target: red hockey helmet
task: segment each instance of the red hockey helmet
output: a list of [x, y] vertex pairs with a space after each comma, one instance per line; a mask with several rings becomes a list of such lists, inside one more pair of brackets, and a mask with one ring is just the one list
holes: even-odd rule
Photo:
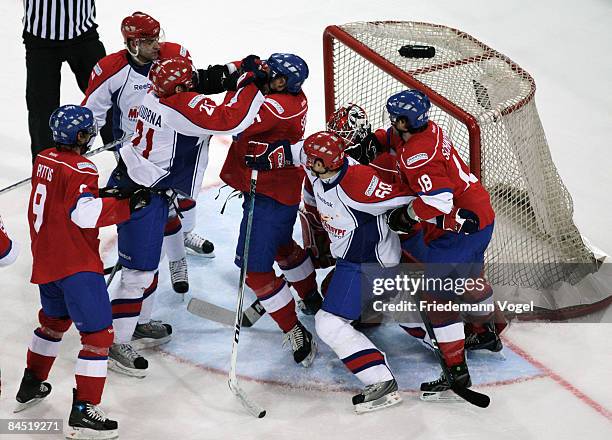
[[149, 78], [152, 83], [153, 91], [160, 97], [170, 96], [175, 94], [175, 86], [184, 85], [189, 89], [193, 88], [192, 76], [193, 72], [191, 63], [186, 58], [180, 57], [176, 57], [163, 60], [158, 60], [153, 63], [149, 73]]
[[344, 151], [346, 147], [344, 140], [336, 134], [330, 131], [321, 131], [313, 134], [306, 138], [304, 142], [303, 149], [304, 153], [307, 157], [306, 164], [308, 168], [313, 167], [315, 159], [320, 159], [328, 170], [334, 170], [340, 168], [343, 163], [345, 155]]
[[327, 122], [327, 130], [332, 131], [340, 136], [345, 141], [347, 149], [348, 148], [358, 143], [366, 137], [370, 131], [370, 126], [366, 112], [363, 108], [355, 104], [350, 103], [345, 107], [341, 107], [332, 114]]
[[121, 25], [121, 32], [126, 43], [131, 39], [150, 39], [159, 38], [161, 30], [159, 22], [149, 15], [145, 13], [137, 11], [130, 16], [123, 18]]

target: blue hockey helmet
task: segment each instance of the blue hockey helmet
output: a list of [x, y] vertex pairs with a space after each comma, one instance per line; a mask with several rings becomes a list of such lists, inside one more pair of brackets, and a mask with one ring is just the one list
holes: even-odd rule
[[431, 106], [429, 98], [423, 93], [417, 90], [411, 89], [394, 94], [388, 98], [386, 106], [391, 122], [394, 123], [398, 118], [403, 117], [407, 120], [408, 126], [412, 129], [418, 129], [424, 126], [428, 123], [428, 113]]
[[309, 70], [307, 64], [302, 58], [294, 54], [282, 53], [274, 53], [268, 58], [267, 63], [270, 70], [270, 79], [274, 79], [277, 75], [284, 75], [287, 79], [287, 90], [291, 93], [299, 93], [304, 82], [308, 78]]
[[85, 107], [74, 105], [63, 105], [56, 109], [52, 114], [49, 121], [49, 126], [52, 132], [53, 139], [57, 144], [72, 145], [77, 144], [77, 134], [82, 131], [89, 134], [93, 137], [88, 144], [91, 145], [97, 133], [97, 125], [92, 111]]

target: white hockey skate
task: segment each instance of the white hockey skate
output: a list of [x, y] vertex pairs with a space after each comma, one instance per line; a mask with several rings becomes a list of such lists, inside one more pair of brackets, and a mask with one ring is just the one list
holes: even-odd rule
[[353, 396], [352, 401], [355, 413], [358, 414], [375, 411], [392, 406], [396, 405], [402, 402], [401, 396], [399, 395], [397, 383], [395, 379], [391, 379], [391, 380], [366, 386], [364, 390], [360, 394]]
[[114, 344], [109, 348], [108, 368], [115, 372], [134, 377], [143, 378], [147, 376], [148, 361], [137, 352], [131, 345], [126, 343], [127, 344]]
[[190, 251], [194, 254], [207, 258], [215, 258], [214, 247], [213, 243], [205, 239], [194, 232], [184, 233], [184, 238], [185, 248]]

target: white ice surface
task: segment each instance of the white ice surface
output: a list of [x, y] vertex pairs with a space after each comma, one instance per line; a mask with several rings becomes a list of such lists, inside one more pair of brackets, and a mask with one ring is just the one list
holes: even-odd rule
[[[175, 340], [161, 351], [148, 352], [151, 374], [140, 381], [110, 373], [102, 407], [119, 422], [122, 439], [291, 439], [312, 438], [335, 439], [395, 438], [444, 439], [485, 438], [510, 439], [612, 439], [611, 324], [522, 324], [511, 327], [506, 337], [532, 357], [532, 364], [506, 350], [507, 361], [473, 359], [476, 383], [487, 383], [525, 376], [527, 380], [481, 387], [492, 397], [492, 406], [485, 411], [463, 404], [424, 404], [411, 391], [423, 374], [436, 371], [433, 359], [393, 329], [377, 337], [397, 372], [405, 400], [401, 406], [370, 415], [353, 416], [350, 404], [351, 390], [358, 386], [325, 349], [312, 370], [303, 375], [289, 360], [289, 353], [280, 349], [280, 337], [266, 317], [255, 329], [243, 332], [240, 373], [260, 379], [297, 383], [312, 389], [295, 388], [250, 380], [243, 382], [246, 392], [269, 411], [262, 421], [247, 415], [229, 392], [225, 377], [212, 369], [223, 368], [223, 353], [229, 353], [231, 331], [189, 316], [175, 294], [169, 291], [165, 261], [162, 266], [157, 315], [171, 321], [178, 331]], [[612, 126], [612, 55], [612, 6], [608, 1], [475, 1], [399, 2], [385, 1], [237, 2], [229, 3], [98, 0], [98, 24], [108, 52], [120, 49], [119, 21], [134, 10], [143, 9], [161, 20], [168, 39], [187, 45], [199, 66], [236, 59], [250, 53], [295, 52], [307, 59], [312, 73], [305, 86], [310, 102], [308, 133], [323, 127], [323, 103], [321, 37], [324, 26], [359, 20], [396, 19], [435, 22], [462, 29], [514, 59], [537, 80], [536, 100], [555, 163], [574, 200], [576, 222], [581, 232], [606, 253], [612, 254], [610, 191], [612, 183], [609, 131]], [[11, 413], [38, 307], [37, 290], [28, 282], [31, 265], [25, 216], [28, 187], [0, 196], [0, 212], [12, 236], [25, 245], [16, 265], [0, 271], [0, 302], [2, 333], [0, 344], [3, 392], [0, 398], [0, 419], [14, 417]], [[25, 64], [21, 33], [21, 1], [7, 0], [0, 5], [3, 58], [0, 68], [0, 83], [4, 85], [0, 126], [0, 188], [28, 175], [30, 158], [25, 105]], [[222, 223], [216, 218], [219, 202], [210, 202], [210, 217], [198, 224], [198, 230], [216, 242], [218, 258], [207, 263], [191, 256], [193, 294], [232, 306], [237, 272], [232, 263], [238, 207], [235, 201]], [[67, 418], [75, 357], [80, 342], [73, 330], [67, 335], [50, 378], [55, 389], [48, 400], [18, 417]], [[63, 67], [62, 103], [77, 103], [82, 99], [68, 66]], [[214, 185], [226, 145], [221, 139], [211, 147], [211, 166], [205, 183]], [[104, 230], [102, 250], [112, 260], [114, 230]], [[223, 292], [203, 293], [209, 285], [229, 287], [228, 298], [222, 299]], [[113, 161], [107, 155], [96, 160], [107, 171]], [[601, 319], [612, 321], [611, 309]]]

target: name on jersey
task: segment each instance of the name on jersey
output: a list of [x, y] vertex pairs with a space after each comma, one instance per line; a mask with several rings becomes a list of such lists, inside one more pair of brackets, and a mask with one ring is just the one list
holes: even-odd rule
[[161, 128], [162, 121], [161, 116], [151, 110], [142, 104], [139, 109], [139, 117], [150, 124]]
[[53, 177], [53, 168], [50, 167], [42, 164], [39, 164], [37, 168], [36, 175], [38, 178], [51, 182]]
[[450, 160], [452, 145], [451, 141], [443, 134], [442, 139], [442, 153], [446, 160]]

